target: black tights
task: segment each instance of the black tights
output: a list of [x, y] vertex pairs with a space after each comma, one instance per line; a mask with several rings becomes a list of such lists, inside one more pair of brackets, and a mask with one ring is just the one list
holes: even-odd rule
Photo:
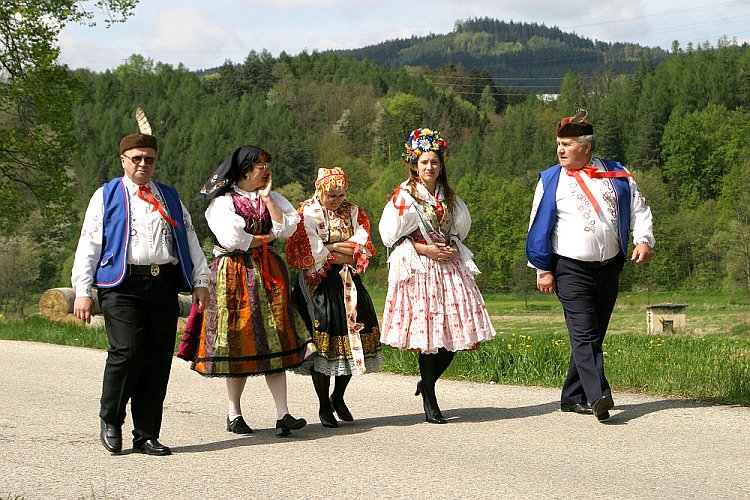
[[311, 374], [314, 387], [319, 400], [320, 409], [332, 410], [330, 402], [331, 398], [341, 401], [343, 401], [346, 388], [352, 376], [348, 375], [335, 376], [335, 381], [333, 394], [329, 397], [330, 376], [311, 369]]
[[433, 354], [420, 353], [418, 359], [421, 378], [421, 391], [423, 394], [425, 413], [427, 417], [436, 417], [442, 415], [437, 403], [435, 391], [435, 384], [440, 377], [445, 371], [453, 360], [455, 353], [444, 348], [440, 348], [437, 353]]

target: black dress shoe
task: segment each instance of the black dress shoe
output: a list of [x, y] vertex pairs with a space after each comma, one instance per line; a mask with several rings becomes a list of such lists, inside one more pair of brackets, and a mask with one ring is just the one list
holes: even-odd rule
[[425, 421], [430, 423], [437, 424], [445, 424], [448, 422], [441, 413], [440, 413], [430, 416], [426, 414], [425, 417]]
[[340, 420], [345, 421], [354, 421], [354, 419], [343, 399], [336, 399], [332, 396], [330, 400], [331, 404], [337, 415]]
[[282, 419], [276, 421], [276, 435], [279, 437], [285, 437], [291, 435], [291, 430], [297, 430], [303, 428], [307, 424], [306, 420], [302, 418], [298, 419], [294, 417], [287, 413]]
[[566, 402], [561, 404], [561, 412], [574, 412], [578, 414], [582, 414], [589, 415], [593, 414], [592, 406], [588, 402], [580, 403]]
[[162, 444], [156, 439], [151, 439], [143, 441], [133, 441], [133, 452], [146, 454], [156, 456], [164, 456], [171, 455], [171, 449], [168, 447]]
[[319, 413], [319, 418], [321, 423], [323, 427], [330, 428], [338, 428], [339, 426], [331, 408], [320, 408]]
[[604, 421], [610, 417], [609, 410], [614, 407], [614, 403], [611, 395], [606, 395], [601, 398], [595, 401], [592, 405], [592, 409], [593, 413], [599, 421]]
[[100, 417], [100, 439], [106, 450], [112, 453], [117, 454], [122, 451], [122, 441], [121, 428], [122, 427], [107, 423], [102, 419]]
[[250, 434], [254, 431], [247, 425], [242, 416], [238, 416], [230, 421], [227, 415], [227, 431], [237, 434]]

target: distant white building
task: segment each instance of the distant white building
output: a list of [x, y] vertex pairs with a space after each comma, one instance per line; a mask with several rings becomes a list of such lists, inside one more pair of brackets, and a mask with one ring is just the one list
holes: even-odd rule
[[548, 103], [553, 102], [557, 100], [559, 96], [559, 94], [552, 94], [547, 93], [543, 94], [537, 94], [537, 98], [543, 102]]

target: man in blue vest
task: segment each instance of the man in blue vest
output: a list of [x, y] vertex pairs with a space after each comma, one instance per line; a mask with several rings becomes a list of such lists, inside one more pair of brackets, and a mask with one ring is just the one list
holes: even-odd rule
[[174, 188], [151, 180], [156, 166], [157, 140], [153, 135], [140, 133], [126, 136], [120, 141], [120, 159], [125, 175], [107, 182], [93, 194], [87, 209], [72, 271], [72, 282], [76, 292], [74, 314], [86, 323], [90, 323], [94, 308], [92, 287], [96, 287], [110, 346], [104, 372], [100, 412], [100, 440], [109, 453], [120, 453], [122, 449], [122, 428], [126, 413], [126, 405], [130, 400], [133, 425], [133, 451], [153, 455], [169, 455], [172, 451], [158, 440], [176, 336], [177, 319], [179, 314], [178, 292], [189, 292], [201, 311], [208, 301], [208, 267], [188, 213]]
[[562, 389], [561, 411], [583, 414], [594, 414], [600, 422], [608, 419], [614, 405], [610, 387], [604, 373], [602, 345], [619, 290], [619, 277], [628, 253], [628, 240], [631, 234], [635, 245], [630, 258], [640, 264], [650, 260], [654, 241], [651, 211], [630, 173], [618, 162], [592, 157], [595, 145], [592, 125], [586, 118], [586, 112], [580, 109], [575, 116], [563, 118], [557, 125], [557, 155], [560, 163], [541, 173], [533, 201], [530, 226], [526, 242], [526, 251], [529, 265], [537, 269], [537, 288], [543, 293], [557, 293], [563, 309], [571, 343], [571, 354], [567, 375]]

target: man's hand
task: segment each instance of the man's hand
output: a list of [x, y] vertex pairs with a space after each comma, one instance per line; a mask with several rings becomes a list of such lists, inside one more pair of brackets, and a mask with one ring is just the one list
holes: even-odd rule
[[86, 324], [90, 324], [94, 309], [94, 303], [93, 298], [89, 297], [76, 297], [74, 303], [74, 309], [73, 311], [74, 315], [84, 322]]
[[554, 277], [551, 272], [547, 272], [537, 276], [537, 287], [541, 293], [551, 294], [555, 293], [556, 289], [556, 285]]
[[651, 260], [653, 253], [651, 247], [646, 243], [642, 243], [635, 246], [632, 253], [631, 260], [635, 261], [637, 264], [641, 264], [646, 263]]
[[204, 287], [194, 287], [192, 295], [192, 303], [195, 304], [197, 303], [199, 306], [198, 311], [203, 312], [208, 302], [209, 296], [208, 288]]

